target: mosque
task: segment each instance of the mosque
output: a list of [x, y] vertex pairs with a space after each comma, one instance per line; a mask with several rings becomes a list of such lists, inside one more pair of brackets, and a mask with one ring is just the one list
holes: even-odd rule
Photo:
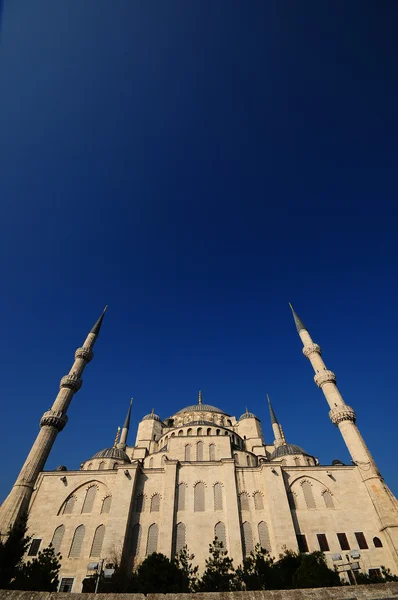
[[149, 553], [159, 552], [171, 558], [185, 545], [195, 556], [195, 563], [203, 570], [209, 546], [216, 536], [226, 547], [237, 567], [258, 543], [276, 557], [286, 548], [302, 552], [323, 551], [330, 566], [336, 566], [344, 579], [353, 580], [356, 570], [376, 574], [382, 565], [398, 573], [398, 503], [384, 481], [357, 427], [354, 409], [346, 404], [336, 384], [336, 376], [324, 363], [319, 345], [313, 342], [309, 332], [292, 308], [296, 328], [303, 345], [303, 353], [314, 369], [316, 385], [321, 389], [329, 405], [329, 417], [342, 435], [352, 459], [349, 465], [335, 459], [332, 464], [322, 465], [301, 447], [288, 441], [268, 399], [274, 441], [265, 441], [261, 421], [247, 409], [238, 419], [228, 413], [228, 407], [220, 408], [204, 403], [200, 391], [196, 403], [182, 408], [167, 418], [152, 411], [141, 419], [134, 444], [129, 443], [131, 403], [123, 426], [112, 447], [101, 450], [83, 462], [79, 470], [71, 471], [62, 466], [54, 471], [43, 471], [55, 439], [67, 423], [67, 411], [74, 394], [81, 388], [83, 371], [93, 357], [93, 350], [103, 322], [105, 310], [88, 335], [82, 347], [77, 349], [71, 371], [61, 379], [59, 392], [51, 409], [43, 414], [38, 435], [8, 496], [0, 508], [0, 533], [5, 536], [19, 516], [27, 511], [29, 533], [33, 538], [27, 555], [33, 556], [51, 543], [61, 554], [60, 591], [81, 592], [83, 580], [103, 568], [107, 571], [117, 559], [134, 569]]

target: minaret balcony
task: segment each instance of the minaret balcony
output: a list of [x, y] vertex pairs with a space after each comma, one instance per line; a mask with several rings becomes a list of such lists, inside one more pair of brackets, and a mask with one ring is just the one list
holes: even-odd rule
[[342, 405], [344, 406], [335, 407], [329, 411], [329, 416], [333, 424], [337, 425], [344, 421], [350, 421], [355, 423], [356, 419], [356, 415], [354, 410], [348, 405]]
[[327, 383], [336, 383], [336, 377], [334, 373], [329, 370], [325, 370], [318, 373], [314, 376], [314, 380], [318, 387], [322, 388], [323, 385]]
[[83, 347], [76, 349], [75, 355], [75, 359], [81, 359], [88, 363], [91, 361], [94, 355], [92, 351], [84, 347]]
[[311, 343], [311, 344], [304, 346], [302, 350], [303, 353], [306, 358], [309, 358], [310, 355], [314, 353], [319, 353], [317, 354], [321, 355], [321, 349], [319, 345], [315, 343]]
[[56, 428], [58, 432], [62, 431], [66, 424], [68, 420], [67, 415], [57, 411], [49, 410], [44, 413], [42, 417], [40, 422], [40, 426], [50, 426]]
[[77, 374], [72, 373], [67, 375], [63, 377], [62, 378], [60, 382], [60, 388], [66, 388], [70, 389], [74, 392], [76, 392], [81, 388], [82, 384], [83, 383], [81, 378], [76, 375]]

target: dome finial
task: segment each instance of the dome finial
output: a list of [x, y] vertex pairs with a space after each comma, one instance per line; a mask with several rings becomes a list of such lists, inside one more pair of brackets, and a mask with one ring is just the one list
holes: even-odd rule
[[118, 426], [117, 431], [115, 438], [115, 439], [114, 443], [113, 448], [116, 448], [119, 441], [120, 434], [120, 430], [121, 430], [120, 426]]
[[203, 391], [199, 390], [198, 395], [198, 404], [201, 405], [202, 403], [202, 392]]
[[151, 415], [154, 415], [154, 408], [152, 408], [151, 413]]
[[246, 407], [246, 414], [249, 414], [248, 407]]

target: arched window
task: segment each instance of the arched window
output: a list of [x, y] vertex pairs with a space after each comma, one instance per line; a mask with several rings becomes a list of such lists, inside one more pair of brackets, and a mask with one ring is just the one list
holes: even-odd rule
[[118, 468], [118, 464], [116, 461], [113, 465], [113, 470], [116, 470]]
[[246, 458], [247, 466], [250, 466], [250, 458], [247, 454]]
[[190, 436], [192, 436], [192, 428], [189, 428], [187, 431], [187, 435]]
[[200, 512], [205, 511], [205, 485], [203, 482], [199, 482], [195, 484], [194, 489], [194, 512]]
[[75, 558], [80, 556], [81, 549], [83, 542], [85, 533], [85, 529], [84, 525], [80, 525], [75, 530], [72, 542], [69, 553], [69, 557]]
[[216, 435], [220, 435], [220, 429], [216, 429]]
[[231, 420], [228, 419], [227, 421], [227, 425], [230, 426], [232, 426], [232, 424]]
[[177, 511], [181, 511], [185, 510], [185, 499], [186, 493], [185, 495], [186, 489], [186, 484], [182, 482], [178, 484], [177, 491]]
[[312, 462], [311, 458], [307, 457], [307, 464], [308, 466], [312, 466]]
[[90, 556], [91, 557], [100, 557], [102, 549], [103, 541], [105, 533], [105, 525], [101, 524], [103, 525], [98, 526], [95, 532], [91, 549]]
[[233, 457], [236, 464], [239, 464], [239, 460], [238, 455], [237, 453], [234, 453]]
[[243, 544], [244, 556], [248, 556], [253, 550], [253, 542], [252, 529], [250, 523], [246, 521], [247, 522], [244, 522], [242, 526], [243, 532]]
[[139, 554], [140, 543], [141, 539], [141, 533], [142, 529], [140, 524], [138, 523], [133, 526], [132, 531], [132, 555], [135, 556]]
[[75, 504], [76, 500], [75, 496], [70, 496], [65, 503], [63, 511], [63, 514], [72, 514]]
[[298, 456], [294, 457], [294, 460], [295, 466], [300, 466], [300, 461], [298, 457], [296, 457]]
[[180, 522], [176, 524], [175, 531], [175, 554], [177, 554], [182, 550], [186, 543], [186, 529], [185, 524]]
[[258, 530], [259, 542], [262, 548], [269, 551], [271, 550], [271, 546], [270, 541], [269, 532], [267, 524], [263, 521], [261, 521], [258, 525]]
[[169, 437], [175, 437], [175, 432], [171, 433], [171, 436]]
[[135, 512], [140, 513], [144, 512], [145, 510], [145, 495], [142, 493], [141, 493], [136, 496], [135, 507]]
[[91, 470], [93, 465], [93, 464], [94, 463], [90, 462], [87, 467], [87, 470]]
[[207, 435], [211, 435], [211, 428], [208, 428], [207, 431]]
[[55, 529], [51, 543], [54, 550], [55, 555], [56, 554], [60, 551], [60, 547], [62, 542], [65, 531], [65, 525], [61, 525]]
[[373, 539], [373, 543], [375, 548], [379, 548], [383, 547], [383, 545], [380, 539], [381, 538], [375, 537]]
[[226, 548], [227, 546], [226, 543], [226, 532], [225, 525], [223, 522], [219, 522], [215, 525], [214, 532], [214, 536], [221, 544], [222, 542], [223, 548], [227, 549]]
[[210, 461], [214, 461], [216, 460], [215, 453], [215, 444], [210, 444], [209, 447], [209, 459]]
[[179, 430], [178, 435], [179, 436], [183, 436], [183, 430]]
[[101, 508], [101, 514], [109, 513], [111, 505], [112, 500], [112, 496], [108, 496], [103, 499], [103, 500]]
[[255, 509], [257, 510], [261, 510], [264, 508], [263, 501], [263, 497], [261, 493], [261, 492], [258, 491], [253, 494]]
[[198, 441], [196, 447], [196, 460], [199, 461], [203, 461], [203, 448], [204, 444], [202, 441]]
[[202, 435], [202, 431], [203, 431], [201, 427], [200, 426], [197, 430], [197, 435], [200, 436]]
[[106, 462], [102, 461], [99, 463], [98, 470], [104, 470], [105, 468], [105, 463]]
[[246, 510], [247, 512], [249, 509], [249, 495], [247, 492], [243, 492], [239, 494], [239, 502], [240, 510], [242, 511]]
[[150, 512], [159, 512], [160, 508], [160, 495], [158, 494], [154, 494], [151, 499]]
[[334, 508], [334, 504], [332, 494], [327, 490], [322, 493], [326, 508]]
[[223, 503], [222, 486], [219, 482], [214, 485], [214, 509], [215, 511], [224, 509], [223, 508]]
[[190, 461], [191, 459], [191, 446], [192, 445], [188, 444], [186, 445], [185, 446], [185, 461]]
[[228, 436], [229, 434], [227, 430], [226, 432], [225, 430], [224, 435]]
[[149, 468], [153, 468], [153, 458], [152, 456], [149, 460]]
[[86, 493], [86, 494], [81, 513], [90, 513], [92, 510], [97, 490], [96, 486], [92, 485], [94, 486], [89, 487]]
[[155, 552], [157, 552], [158, 536], [158, 525], [154, 523], [154, 524], [150, 525], [148, 532], [147, 544], [146, 553], [147, 556]]
[[311, 485], [308, 481], [304, 481], [302, 484], [302, 488], [304, 496], [305, 501], [307, 508], [316, 508], [316, 507]]

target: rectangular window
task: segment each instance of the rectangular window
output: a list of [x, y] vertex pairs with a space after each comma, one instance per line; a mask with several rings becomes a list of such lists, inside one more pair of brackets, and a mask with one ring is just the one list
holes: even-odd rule
[[42, 540], [40, 539], [33, 539], [30, 546], [28, 553], [28, 556], [36, 556], [38, 553], [40, 545]]
[[347, 537], [345, 533], [337, 533], [337, 536], [340, 544], [341, 550], [350, 550], [350, 545], [349, 545]]
[[355, 532], [355, 536], [358, 543], [360, 549], [368, 549], [368, 545], [367, 543], [364, 535], [363, 532]]
[[71, 592], [72, 590], [74, 579], [75, 578], [62, 578], [61, 581], [59, 589], [59, 592]]
[[373, 569], [369, 569], [368, 573], [370, 578], [376, 581], [382, 579], [381, 572], [382, 571], [378, 568], [371, 568]]
[[322, 552], [329, 551], [329, 545], [325, 534], [317, 534], [318, 544], [319, 542], [319, 547]]
[[307, 537], [303, 534], [296, 534], [299, 551], [299, 552], [304, 553], [310, 552], [309, 551], [308, 546], [306, 538]]

